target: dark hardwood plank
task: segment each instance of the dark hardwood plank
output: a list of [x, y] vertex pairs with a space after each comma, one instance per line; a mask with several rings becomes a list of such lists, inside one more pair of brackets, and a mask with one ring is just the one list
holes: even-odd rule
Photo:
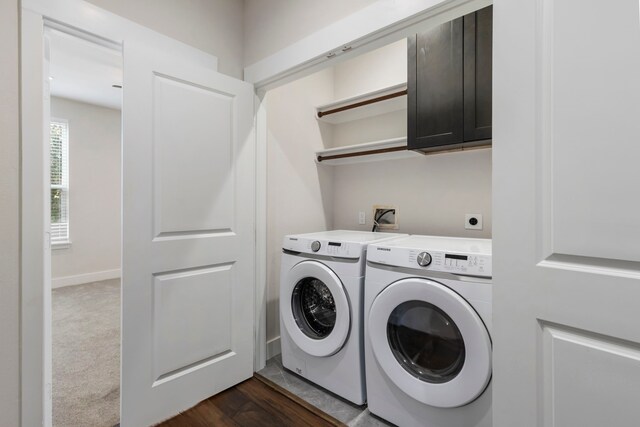
[[228, 416], [218, 407], [209, 403], [209, 399], [200, 403], [194, 407], [175, 417], [160, 424], [162, 427], [214, 427], [240, 427], [235, 421]]
[[299, 405], [304, 407], [322, 418], [326, 421], [331, 425], [336, 427], [340, 427], [344, 425], [344, 424], [332, 416], [321, 411], [319, 409], [288, 390], [283, 388], [271, 380], [256, 373], [254, 377], [269, 387], [282, 394]]
[[243, 410], [247, 410], [247, 406], [252, 400], [249, 398], [236, 387], [233, 387], [207, 400], [213, 403], [226, 415], [232, 418], [239, 412]]
[[328, 415], [323, 413], [280, 387], [265, 380], [259, 380], [254, 377], [200, 403], [194, 407], [175, 417], [159, 425], [163, 427], [181, 427], [185, 426], [204, 427], [214, 426], [229, 427], [269, 427], [292, 426], [334, 427], [344, 425]]
[[279, 425], [304, 426], [326, 426], [330, 425], [326, 421], [291, 399], [269, 387], [254, 378], [253, 381], [246, 381], [238, 385], [237, 388], [248, 396], [252, 396], [257, 404], [265, 411], [280, 421]]
[[272, 410], [266, 410], [262, 406], [254, 402], [248, 402], [248, 404], [234, 416], [234, 421], [239, 425], [245, 427], [278, 427], [288, 425], [297, 425], [289, 419], [292, 417], [284, 416]]

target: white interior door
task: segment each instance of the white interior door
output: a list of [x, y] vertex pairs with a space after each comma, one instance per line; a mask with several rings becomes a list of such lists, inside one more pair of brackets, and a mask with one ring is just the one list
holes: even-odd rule
[[168, 49], [130, 40], [124, 42], [123, 149], [123, 248], [121, 423], [123, 427], [149, 425], [170, 417], [212, 395], [250, 377], [253, 371], [255, 168], [255, 141], [253, 133], [253, 88], [250, 84], [219, 74], [207, 66], [206, 54], [176, 57]]
[[494, 4], [494, 258], [494, 426], [637, 426], [640, 418], [640, 230], [638, 215], [640, 208], [640, 15], [638, 0], [607, 2], [596, 0], [500, 0]]

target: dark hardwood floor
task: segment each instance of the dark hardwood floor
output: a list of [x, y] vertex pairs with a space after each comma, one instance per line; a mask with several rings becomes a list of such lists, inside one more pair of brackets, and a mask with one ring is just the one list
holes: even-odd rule
[[225, 427], [229, 426], [237, 427], [306, 426], [346, 426], [339, 421], [315, 408], [296, 396], [265, 378], [256, 376], [202, 402], [181, 414], [159, 425], [163, 427], [206, 426]]

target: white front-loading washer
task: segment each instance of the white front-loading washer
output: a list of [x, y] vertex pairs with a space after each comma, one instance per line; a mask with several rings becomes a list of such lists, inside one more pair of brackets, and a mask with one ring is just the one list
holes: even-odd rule
[[366, 382], [369, 410], [374, 414], [402, 427], [492, 427], [491, 396], [492, 357], [491, 326], [491, 240], [438, 237], [432, 236], [412, 236], [368, 246], [365, 288], [365, 350]]
[[324, 232], [285, 236], [283, 244], [280, 295], [280, 320], [282, 361], [284, 367], [330, 391], [358, 405], [366, 403], [364, 371], [363, 330], [363, 292], [366, 251], [369, 244], [406, 236], [401, 234], [394, 234], [336, 230]]

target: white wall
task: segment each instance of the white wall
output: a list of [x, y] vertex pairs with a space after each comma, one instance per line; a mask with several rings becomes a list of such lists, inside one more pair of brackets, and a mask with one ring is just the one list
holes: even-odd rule
[[20, 222], [19, 195], [20, 148], [19, 131], [19, 26], [18, 0], [0, 1], [0, 90], [0, 129], [2, 133], [0, 140], [0, 233], [1, 237], [0, 255], [0, 426], [18, 426], [20, 414], [20, 335], [20, 298], [19, 280], [20, 257], [19, 226]]
[[376, 0], [325, 0], [321, 1], [311, 0], [244, 0], [244, 37], [245, 43], [244, 62], [246, 67], [339, 20], [367, 6], [376, 2]]
[[407, 39], [403, 39], [334, 66], [335, 79], [334, 84], [334, 95], [336, 99], [344, 98], [402, 83], [407, 83]]
[[333, 70], [326, 70], [292, 83], [270, 91], [267, 96], [268, 151], [267, 240], [267, 340], [279, 337], [279, 293], [280, 259], [283, 237], [288, 234], [318, 231], [332, 228], [332, 213], [333, 187], [331, 170], [314, 167], [314, 151], [324, 148], [323, 140], [331, 140], [330, 127], [316, 121], [314, 106], [330, 101], [333, 97]]
[[[397, 206], [398, 211], [399, 233], [491, 238], [491, 149], [469, 151], [423, 156], [417, 158], [334, 167], [334, 209], [333, 224], [338, 229], [348, 229], [371, 230], [372, 206], [377, 204]], [[480, 231], [464, 229], [464, 213], [483, 213], [484, 230]], [[367, 218], [367, 226], [358, 225], [358, 211], [365, 211]]]
[[69, 121], [70, 237], [72, 244], [69, 248], [52, 250], [52, 270], [53, 284], [87, 282], [80, 276], [120, 269], [120, 219], [121, 179], [120, 175], [121, 155], [121, 111], [52, 96], [51, 103], [51, 116]]
[[[378, 49], [337, 65], [334, 69], [334, 93], [335, 99], [341, 99], [407, 82], [407, 49], [406, 38], [399, 41]], [[407, 132], [407, 111], [397, 111], [355, 121], [342, 123], [334, 126], [332, 144], [336, 147], [406, 136]]]
[[243, 10], [244, 2], [240, 0], [86, 0], [100, 7], [185, 43], [217, 56], [219, 60], [219, 72], [242, 79], [243, 73]]

